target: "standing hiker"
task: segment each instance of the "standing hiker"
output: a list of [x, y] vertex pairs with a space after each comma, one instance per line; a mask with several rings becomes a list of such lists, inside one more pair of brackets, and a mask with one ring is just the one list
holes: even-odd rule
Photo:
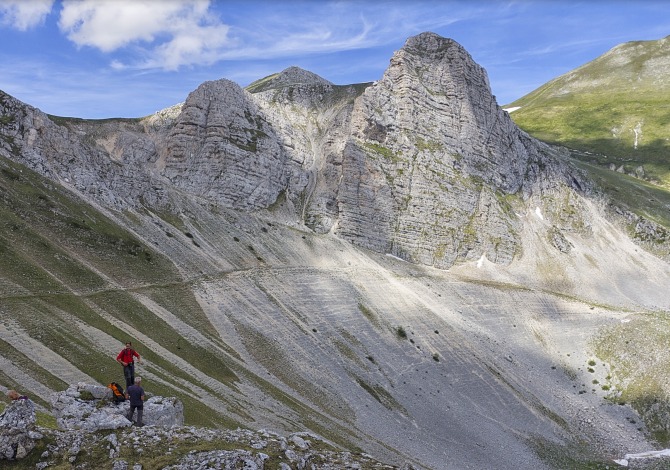
[[134, 380], [134, 384], [128, 387], [126, 391], [126, 397], [130, 402], [130, 408], [127, 417], [129, 421], [133, 422], [133, 416], [136, 409], [137, 411], [137, 420], [135, 424], [140, 427], [144, 426], [143, 419], [143, 403], [145, 399], [145, 393], [141, 385], [141, 377], [136, 377]]
[[127, 388], [134, 384], [134, 359], [136, 356], [138, 364], [141, 360], [140, 355], [134, 350], [132, 348], [131, 342], [127, 342], [124, 349], [117, 355], [116, 361], [120, 363], [123, 367], [124, 372], [124, 376]]

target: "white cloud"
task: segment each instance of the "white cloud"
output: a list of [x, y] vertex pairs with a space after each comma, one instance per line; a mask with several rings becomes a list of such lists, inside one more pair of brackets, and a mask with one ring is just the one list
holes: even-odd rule
[[342, 52], [376, 47], [397, 42], [399, 37], [404, 38], [428, 30], [435, 30], [460, 21], [474, 14], [468, 9], [456, 12], [453, 8], [446, 13], [436, 8], [434, 1], [411, 2], [411, 8], [399, 1], [359, 2], [348, 0], [343, 1], [285, 2], [263, 2], [245, 22], [235, 24], [230, 31], [237, 41], [236, 45], [221, 52], [220, 59], [262, 59]]
[[[369, 4], [350, 1], [306, 2], [241, 2], [237, 4], [207, 0], [63, 0], [58, 24], [62, 33], [79, 47], [91, 47], [115, 56], [110, 58], [110, 67], [115, 70], [159, 69], [176, 70], [183, 66], [210, 65], [220, 61], [266, 59], [355, 50], [379, 46], [395, 41], [399, 35], [406, 37], [426, 30], [440, 28], [471, 16], [472, 10], [459, 11], [436, 9], [433, 2], [415, 2], [409, 10], [402, 2], [391, 1]], [[334, 24], [332, 18], [339, 18]]]
[[[133, 64], [136, 66], [174, 70], [183, 65], [210, 63], [217, 57], [219, 51], [227, 42], [228, 27], [209, 13], [210, 0], [137, 0], [131, 1], [109, 0], [64, 0], [59, 23], [60, 30], [72, 41], [79, 46], [90, 46], [108, 53], [132, 45], [138, 48], [144, 59], [142, 64]], [[115, 59], [113, 68], [123, 68], [129, 65]]]
[[52, 8], [54, 0], [0, 0], [0, 23], [14, 28], [21, 31], [25, 31], [42, 23], [50, 12]]

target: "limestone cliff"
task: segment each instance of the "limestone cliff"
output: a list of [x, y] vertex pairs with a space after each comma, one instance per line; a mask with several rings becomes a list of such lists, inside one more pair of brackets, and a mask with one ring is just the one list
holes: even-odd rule
[[287, 156], [273, 130], [239, 86], [227, 80], [207, 82], [190, 94], [166, 139], [163, 175], [177, 188], [217, 204], [238, 209], [254, 209], [265, 208], [274, 202], [287, 183]]
[[395, 54], [382, 79], [367, 89], [353, 110], [351, 135], [344, 153], [343, 176], [339, 194], [340, 218], [337, 233], [362, 245], [420, 263], [442, 267], [449, 267], [458, 259], [479, 258], [483, 253], [491, 261], [508, 264], [518, 250], [520, 222], [505, 199], [513, 193], [525, 198], [534, 193], [563, 186], [576, 186], [577, 172], [566, 167], [557, 157], [557, 152], [531, 138], [516, 127], [492, 96], [485, 72], [457, 42], [427, 33], [409, 39], [403, 48]]
[[482, 257], [507, 265], [519, 251], [520, 221], [508, 204], [510, 195], [523, 199], [546, 190], [583, 189], [587, 183], [550, 148], [522, 133], [494, 101], [485, 71], [455, 42], [427, 32], [412, 38], [394, 56], [382, 79], [372, 84], [337, 86], [311, 73], [293, 67], [251, 85], [248, 92], [226, 79], [205, 83], [189, 95], [174, 117], [157, 122], [156, 116], [138, 120], [85, 121], [50, 117], [5, 95], [3, 102], [5, 149], [15, 159], [109, 208], [142, 207], [153, 209], [172, 206], [168, 192], [183, 192], [202, 199], [206, 204], [242, 210], [282, 209], [283, 217], [321, 233], [331, 232], [360, 246], [428, 265], [446, 268], [458, 261]]

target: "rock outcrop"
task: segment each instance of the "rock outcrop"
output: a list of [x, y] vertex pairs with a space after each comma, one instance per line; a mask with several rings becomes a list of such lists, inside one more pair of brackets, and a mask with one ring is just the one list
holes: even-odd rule
[[[105, 387], [82, 383], [71, 385], [67, 390], [55, 394], [52, 402], [53, 410], [58, 426], [62, 429], [78, 429], [92, 431], [107, 429], [116, 429], [131, 426], [131, 422], [126, 417], [129, 410], [129, 402], [124, 402], [117, 404], [112, 402], [111, 390]], [[154, 396], [148, 398], [144, 405], [143, 422], [148, 425], [167, 426], [175, 426], [184, 425], [183, 404], [174, 397], [166, 397]]]
[[[254, 432], [240, 429], [228, 431], [183, 426], [183, 405], [175, 398], [150, 397], [145, 404], [145, 428], [130, 428], [130, 422], [123, 417], [129, 405], [111, 403], [111, 391], [105, 387], [80, 382], [53, 397], [53, 409], [60, 431], [36, 427], [35, 405], [28, 399], [14, 400], [0, 416], [0, 460], [17, 460], [26, 457], [40, 439], [48, 436], [53, 443], [41, 454], [37, 469], [66, 464], [89, 468], [104, 468], [125, 469], [145, 465], [152, 466], [151, 461], [165, 462], [157, 467], [167, 470], [189, 470], [193, 468], [244, 468], [249, 469], [280, 468], [284, 469], [303, 468], [316, 464], [324, 468], [393, 468], [364, 455], [357, 455], [336, 450], [317, 436], [305, 432], [291, 434], [287, 437], [267, 431]], [[99, 448], [106, 448], [107, 462], [100, 460]], [[210, 450], [195, 451], [191, 449], [199, 444]], [[102, 430], [112, 430], [112, 432], [97, 433]]]
[[227, 80], [204, 83], [188, 97], [166, 140], [163, 174], [175, 187], [218, 204], [238, 209], [250, 210], [264, 208], [274, 203], [287, 182], [286, 156], [273, 130], [238, 85]]
[[0, 415], [0, 460], [17, 460], [26, 457], [31, 450], [35, 447], [36, 441], [42, 438], [42, 434], [38, 430], [36, 426], [36, 421], [35, 408], [32, 402], [28, 399], [19, 399], [11, 402]]
[[[41, 455], [37, 468], [42, 469], [66, 464], [84, 468], [110, 468], [119, 470], [137, 468], [160, 468], [166, 470], [190, 470], [196, 468], [227, 469], [232, 468], [243, 468], [251, 470], [276, 469], [286, 470], [312, 468], [333, 469], [354, 468], [387, 469], [398, 468], [378, 462], [370, 456], [339, 451], [317, 437], [307, 433], [294, 433], [287, 437], [264, 430], [255, 432], [241, 429], [226, 431], [192, 427], [167, 427], [147, 426], [143, 428], [124, 428], [104, 434], [99, 433], [59, 432], [55, 439], [56, 443]], [[198, 445], [210, 450], [194, 450]], [[415, 468], [408, 464], [402, 468], [408, 470]]]

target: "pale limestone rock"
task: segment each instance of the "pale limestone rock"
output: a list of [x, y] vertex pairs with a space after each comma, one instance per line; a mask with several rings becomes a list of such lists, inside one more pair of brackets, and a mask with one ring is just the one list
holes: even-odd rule
[[143, 421], [147, 424], [161, 426], [181, 426], [184, 422], [184, 408], [181, 401], [174, 397], [168, 397], [152, 396], [145, 402], [144, 407]]
[[483, 254], [496, 263], [510, 263], [518, 249], [520, 222], [506, 202], [506, 196], [516, 194], [520, 198], [561, 185], [580, 185], [581, 177], [558, 161], [555, 151], [531, 138], [517, 128], [491, 95], [486, 73], [457, 42], [429, 33], [425, 33], [409, 39], [403, 48], [395, 54], [383, 78], [368, 88], [356, 102], [352, 115], [351, 137], [344, 151], [341, 182], [338, 195], [339, 217], [336, 233], [346, 239], [376, 251], [388, 252], [405, 259], [439, 267], [449, 267], [459, 259], [477, 259]]
[[175, 187], [225, 206], [240, 209], [255, 209], [267, 207], [275, 202], [281, 191], [285, 189], [288, 175], [285, 169], [286, 156], [271, 127], [258, 112], [255, 106], [239, 86], [227, 80], [219, 80], [205, 83], [189, 95], [166, 141], [166, 156], [163, 174]]
[[36, 442], [43, 437], [37, 430], [36, 425], [35, 408], [32, 402], [28, 399], [19, 399], [11, 402], [0, 415], [0, 460], [18, 460], [26, 457], [31, 450], [35, 447]]
[[251, 98], [275, 130], [282, 146], [289, 158], [289, 182], [285, 195], [288, 208], [298, 213], [305, 224], [318, 233], [325, 233], [331, 230], [338, 220], [337, 192], [341, 177], [342, 152], [346, 143], [353, 103], [367, 85], [336, 86], [312, 73], [292, 67], [280, 73], [252, 84], [247, 88], [252, 92]]
[[[60, 429], [80, 429], [90, 431], [95, 431], [103, 429], [115, 429], [127, 427], [132, 424], [126, 417], [129, 410], [129, 402], [114, 404], [111, 400], [111, 391], [105, 387], [81, 383], [70, 386], [67, 390], [55, 394], [52, 400], [52, 410]], [[166, 397], [154, 396], [147, 399], [144, 405], [143, 422], [148, 425], [167, 426], [183, 425], [183, 403], [174, 397]], [[105, 394], [104, 390], [110, 392]]]

